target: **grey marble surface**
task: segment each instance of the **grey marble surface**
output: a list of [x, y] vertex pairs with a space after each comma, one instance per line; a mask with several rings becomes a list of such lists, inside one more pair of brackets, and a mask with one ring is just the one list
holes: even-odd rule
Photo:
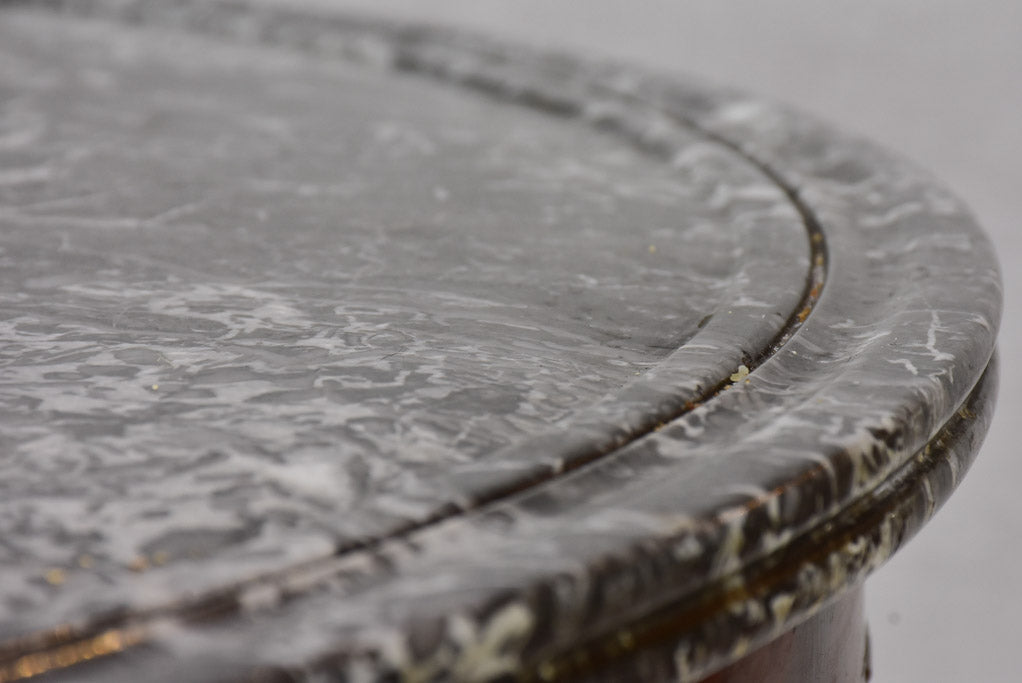
[[[5, 211], [14, 297], [9, 306], [11, 476], [9, 480], [8, 638], [67, 623], [87, 635], [106, 622], [124, 639], [145, 641], [129, 672], [99, 669], [99, 676], [130, 675], [171, 655], [196, 680], [258, 665], [314, 671], [444, 667], [473, 681], [556, 656], [615, 622], [645, 619], [661, 606], [737, 576], [752, 593], [713, 628], [732, 635], [709, 646], [704, 632], [685, 635], [668, 658], [694, 677], [770, 636], [885, 559], [953, 488], [985, 428], [984, 389], [936, 451], [946, 464], [910, 458], [953, 415], [989, 357], [999, 306], [990, 250], [956, 200], [925, 176], [870, 146], [760, 101], [603, 66], [541, 60], [461, 38], [280, 16], [170, 10], [141, 4], [142, 29], [10, 13], [7, 65], [13, 155]], [[825, 562], [767, 597], [756, 597], [757, 559], [787, 552], [839, 511], [850, 536]], [[341, 37], [341, 50], [407, 73], [322, 62], [318, 36]], [[863, 526], [853, 509], [866, 493], [876, 507], [907, 505], [880, 525]], [[238, 618], [180, 629], [216, 603], [230, 597]], [[183, 19], [206, 37], [147, 28]], [[535, 482], [596, 458], [596, 464], [537, 488]], [[504, 503], [495, 499], [528, 483], [534, 489]], [[262, 35], [255, 48], [221, 44]], [[401, 530], [410, 544], [380, 542]]]

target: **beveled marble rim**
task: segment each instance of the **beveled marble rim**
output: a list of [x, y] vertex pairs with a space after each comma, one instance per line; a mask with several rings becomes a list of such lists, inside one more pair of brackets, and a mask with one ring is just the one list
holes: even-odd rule
[[[689, 661], [689, 668], [681, 673], [681, 681], [697, 681], [717, 671], [811, 617], [852, 590], [910, 540], [949, 498], [972, 464], [992, 418], [998, 383], [998, 363], [995, 355], [967, 400], [931, 441], [875, 491], [846, 510], [832, 523], [811, 529], [771, 555], [762, 558], [744, 568], [745, 579], [739, 584], [723, 579], [699, 595], [661, 606], [655, 613], [579, 644], [572, 650], [533, 664], [523, 676], [526, 681], [622, 680], [638, 671], [658, 671], [666, 681], [674, 674], [664, 670], [663, 662], [674, 659], [674, 650], [682, 638], [707, 645]], [[735, 615], [754, 611], [771, 612], [782, 600], [789, 615], [779, 629], [765, 631]], [[806, 591], [799, 574], [809, 571], [819, 577], [815, 591]], [[720, 639], [719, 633], [742, 634]], [[842, 587], [834, 593], [829, 589], [834, 583]]]
[[[465, 610], [481, 632], [514, 609], [529, 616], [529, 637], [507, 640], [518, 675], [530, 670], [544, 680], [559, 676], [558, 654], [598, 640], [616, 623], [641, 623], [663, 609], [725, 591], [739, 597], [725, 617], [735, 623], [714, 626], [709, 620], [672, 637], [670, 657], [686, 680], [696, 680], [815, 612], [826, 601], [860, 580], [927, 519], [957, 483], [986, 430], [994, 383], [977, 384], [992, 355], [1000, 308], [1000, 287], [992, 250], [964, 208], [929, 177], [883, 151], [802, 116], [747, 96], [650, 76], [630, 69], [552, 57], [444, 31], [321, 17], [265, 7], [262, 29], [248, 38], [362, 60], [421, 74], [560, 115], [579, 113], [571, 94], [604, 92], [625, 103], [623, 110], [598, 121], [662, 155], [664, 149], [644, 113], [654, 111], [734, 149], [778, 182], [805, 211], [817, 246], [818, 268], [802, 295], [817, 308], [780, 332], [747, 383], [713, 386], [714, 400], [684, 408], [662, 429], [615, 432], [612, 447], [560, 468], [573, 472], [504, 497], [466, 502], [461, 511], [485, 502], [480, 510], [434, 521], [397, 539], [255, 581], [195, 601], [8, 646], [4, 650], [10, 667], [37, 651], [116, 634], [128, 645], [148, 639], [150, 622], [170, 617], [185, 618], [221, 605], [228, 614], [246, 610], [246, 591], [273, 586], [284, 604], [336, 578], [373, 570], [368, 558], [384, 558], [395, 567], [392, 583], [403, 581], [403, 572], [430, 572], [428, 551], [486, 539], [486, 517], [502, 509], [513, 517], [529, 509], [529, 497], [541, 494], [573, 500], [579, 479], [592, 484], [609, 461], [635, 459], [651, 449], [691, 460], [705, 453], [698, 472], [712, 480], [724, 460], [735, 463], [764, 448], [776, 448], [779, 464], [792, 452], [812, 452], [819, 466], [792, 478], [791, 467], [777, 465], [778, 488], [744, 495], [694, 495], [678, 509], [675, 532], [635, 532], [635, 545], [623, 544], [618, 555], [622, 566], [650, 563], [665, 570], [628, 603], [607, 602], [582, 630], [567, 628], [581, 588], [550, 606], [550, 571], [522, 571], [516, 592], [498, 591], [489, 603], [467, 594]], [[473, 644], [421, 654], [392, 646], [430, 621], [408, 616], [382, 623], [327, 653], [295, 652], [295, 662], [279, 663], [288, 670], [360, 670], [371, 662], [380, 672], [419, 669], [433, 661], [459, 662]], [[804, 576], [811, 561], [792, 572], [791, 602], [762, 604], [753, 599], [757, 566], [796, 547], [795, 540], [834, 530], [839, 519], [877, 501], [886, 512], [872, 529], [826, 557], [826, 574]], [[160, 6], [156, 21], [191, 21], [191, 28], [221, 34], [235, 29], [216, 12], [249, 12], [250, 5], [225, 2], [96, 2], [39, 2], [89, 13], [109, 11], [135, 21], [142, 8]], [[634, 505], [652, 520], [669, 499], [670, 481]], [[611, 580], [625, 568], [598, 569], [581, 551], [575, 556], [589, 583]], [[696, 544], [712, 566], [675, 557], [682, 542]], [[730, 431], [709, 442], [692, 440], [717, 418]], [[348, 599], [382, 600], [341, 587], [328, 597], [335, 608]], [[831, 435], [823, 425], [837, 411], [847, 418]], [[553, 624], [541, 639], [536, 624], [540, 613]], [[700, 627], [718, 635], [713, 647], [699, 646], [707, 640]], [[241, 671], [261, 662], [234, 661]], [[403, 544], [413, 541], [422, 552], [408, 552]]]

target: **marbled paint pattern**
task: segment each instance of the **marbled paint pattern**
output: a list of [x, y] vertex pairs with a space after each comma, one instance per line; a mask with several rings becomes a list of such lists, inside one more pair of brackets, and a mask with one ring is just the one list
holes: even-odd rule
[[[798, 114], [737, 94], [445, 33], [279, 9], [274, 3], [120, 2], [68, 2], [73, 12], [128, 19], [140, 26], [6, 8], [0, 30], [0, 218], [3, 228], [3, 553], [0, 564], [7, 681], [99, 645], [124, 654], [66, 672], [73, 679], [215, 680], [275, 674], [329, 680], [483, 680], [611, 675], [572, 653], [651, 675], [695, 680], [805, 618], [888, 556], [947, 496], [978, 447], [991, 406], [992, 379], [961, 409], [991, 357], [1000, 307], [999, 279], [989, 245], [958, 201], [916, 168]], [[664, 643], [643, 634], [666, 613], [677, 623]], [[695, 618], [701, 604], [720, 605], [711, 617]]]

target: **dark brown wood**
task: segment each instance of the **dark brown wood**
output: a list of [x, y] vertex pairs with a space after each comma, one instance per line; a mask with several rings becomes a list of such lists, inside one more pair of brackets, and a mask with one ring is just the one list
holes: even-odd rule
[[861, 683], [869, 679], [869, 662], [868, 639], [863, 604], [863, 592], [860, 586], [824, 609], [812, 618], [728, 667], [704, 680], [703, 683], [852, 683]]

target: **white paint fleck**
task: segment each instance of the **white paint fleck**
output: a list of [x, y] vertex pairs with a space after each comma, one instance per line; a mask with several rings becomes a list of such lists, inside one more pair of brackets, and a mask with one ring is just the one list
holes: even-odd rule
[[931, 314], [931, 322], [927, 332], [927, 341], [926, 348], [931, 354], [935, 361], [954, 361], [954, 355], [941, 351], [936, 348], [936, 332], [941, 326], [941, 322], [937, 312], [933, 311]]
[[789, 615], [794, 604], [794, 595], [785, 593], [781, 593], [770, 600], [770, 607], [776, 621], [779, 625], [785, 623]]
[[899, 364], [903, 366], [913, 375], [918, 375], [918, 371], [916, 367], [910, 360], [902, 358], [897, 359], [889, 359], [888, 362], [892, 364]]

